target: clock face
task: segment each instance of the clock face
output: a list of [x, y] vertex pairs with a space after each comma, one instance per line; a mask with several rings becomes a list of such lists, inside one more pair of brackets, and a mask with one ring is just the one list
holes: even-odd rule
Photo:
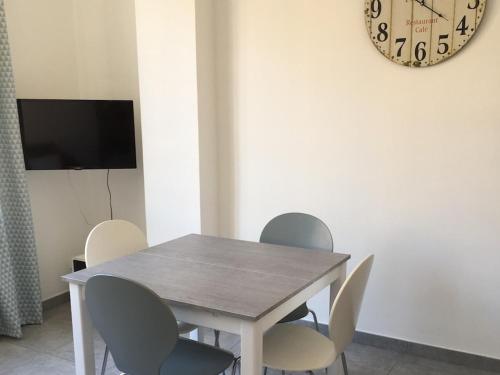
[[441, 62], [452, 56], [462, 48], [474, 35], [481, 21], [485, 11], [486, 0], [366, 0], [366, 23], [370, 37], [375, 45], [382, 54], [394, 62], [407, 66], [422, 67], [433, 65]]

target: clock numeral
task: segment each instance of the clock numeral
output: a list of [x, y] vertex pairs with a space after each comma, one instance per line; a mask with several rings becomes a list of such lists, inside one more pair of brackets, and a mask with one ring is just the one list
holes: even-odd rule
[[457, 27], [456, 30], [457, 31], [459, 31], [461, 35], [466, 35], [466, 33], [469, 28], [469, 27], [467, 24], [467, 20], [465, 15], [464, 15]]
[[407, 40], [407, 38], [397, 38], [395, 41], [396, 44], [401, 44], [399, 48], [398, 47], [397, 57], [401, 57], [402, 55], [402, 51], [405, 44]]
[[439, 1], [427, 0], [364, 0], [360, 6], [363, 8], [363, 15], [370, 41], [374, 44], [377, 50], [394, 63], [414, 67], [421, 67], [435, 65], [451, 57], [465, 46], [477, 30], [487, 10], [487, 0], [443, 0]]
[[381, 0], [372, 0], [371, 3], [371, 17], [375, 19], [379, 17], [381, 15], [382, 9], [382, 5]]
[[387, 31], [388, 29], [388, 24], [386, 23], [380, 23], [378, 27], [379, 34], [378, 32], [377, 38], [379, 42], [385, 42], [388, 38], [389, 36]]
[[444, 34], [439, 36], [439, 40], [438, 53], [442, 55], [448, 53], [450, 47], [448, 43], [444, 41], [447, 40], [449, 38], [449, 34]]
[[415, 48], [415, 56], [417, 60], [417, 61], [421, 62], [422, 61], [426, 58], [427, 54], [427, 52], [425, 48], [426, 46], [426, 42], [422, 41], [418, 43], [417, 44]]
[[478, 8], [480, 4], [480, 0], [474, 0], [472, 6], [470, 2], [467, 7], [469, 8], [467, 9], [473, 10]]

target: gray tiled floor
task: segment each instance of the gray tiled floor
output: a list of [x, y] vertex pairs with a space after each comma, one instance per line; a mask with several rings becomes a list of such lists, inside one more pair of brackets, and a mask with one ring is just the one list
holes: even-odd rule
[[[24, 337], [21, 341], [0, 336], [0, 375], [15, 375], [48, 374], [53, 375], [74, 374], [73, 351], [70, 314], [68, 304], [48, 311], [45, 316], [44, 325], [24, 327]], [[440, 375], [494, 375], [494, 373], [470, 369], [441, 362], [433, 361], [418, 357], [401, 354], [395, 352], [354, 344], [349, 349], [347, 353], [350, 375], [415, 375], [419, 374]], [[237, 336], [222, 334], [221, 343], [224, 348], [232, 350], [235, 354], [239, 354], [239, 341]], [[96, 360], [98, 364], [102, 361], [104, 346], [102, 339], [96, 334], [95, 338]], [[119, 374], [111, 360], [108, 366], [107, 374], [112, 375]], [[213, 337], [208, 333], [206, 340], [213, 343]], [[269, 371], [268, 375], [276, 375], [281, 373]]]

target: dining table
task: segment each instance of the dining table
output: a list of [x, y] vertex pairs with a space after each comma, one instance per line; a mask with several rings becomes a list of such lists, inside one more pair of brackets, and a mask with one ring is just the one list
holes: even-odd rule
[[308, 249], [194, 234], [190, 234], [99, 265], [63, 276], [63, 280], [69, 283], [76, 371], [76, 375], [95, 375], [96, 367], [94, 352], [94, 329], [85, 303], [85, 284], [94, 275], [111, 275], [128, 279], [149, 287], [171, 308], [177, 320], [195, 325], [199, 328], [198, 340], [202, 340], [203, 329], [212, 329], [239, 335], [241, 346], [241, 375], [261, 375], [263, 367], [263, 340], [265, 332], [295, 309], [326, 288], [330, 288], [330, 309], [346, 277], [346, 268], [350, 255], [334, 252]]

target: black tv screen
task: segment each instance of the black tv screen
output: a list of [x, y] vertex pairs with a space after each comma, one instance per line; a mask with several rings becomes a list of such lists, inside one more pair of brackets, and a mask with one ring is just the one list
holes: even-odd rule
[[118, 100], [63, 100], [41, 99], [17, 99], [26, 170], [90, 169], [117, 169], [136, 168], [136, 158], [134, 124], [133, 102]]

